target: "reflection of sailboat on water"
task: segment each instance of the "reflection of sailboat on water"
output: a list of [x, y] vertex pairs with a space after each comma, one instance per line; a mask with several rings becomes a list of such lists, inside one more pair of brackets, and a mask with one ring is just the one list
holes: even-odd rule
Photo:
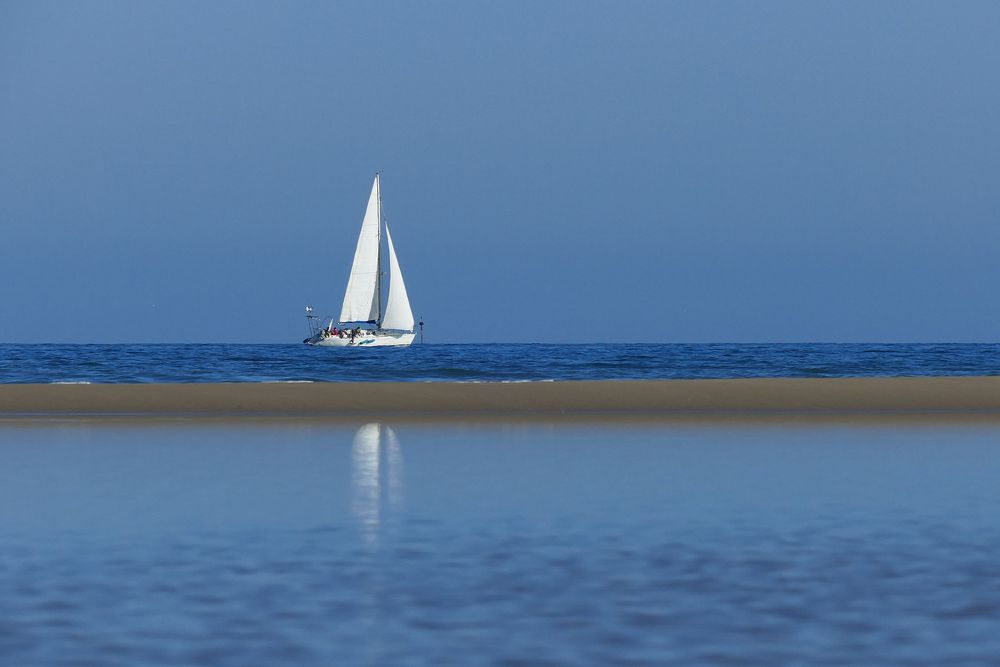
[[403, 460], [399, 440], [392, 429], [379, 423], [369, 423], [359, 428], [354, 437], [352, 449], [352, 475], [353, 495], [352, 510], [367, 539], [375, 541], [386, 513], [398, 508], [402, 501], [403, 493]]

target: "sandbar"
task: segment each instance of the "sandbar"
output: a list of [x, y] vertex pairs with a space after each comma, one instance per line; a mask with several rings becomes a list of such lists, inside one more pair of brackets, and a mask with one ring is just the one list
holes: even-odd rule
[[497, 416], [614, 415], [711, 415], [849, 414], [950, 415], [972, 414], [1000, 416], [1000, 377], [775, 378], [687, 380], [628, 380], [495, 383], [415, 382], [293, 383], [87, 384], [0, 384], [0, 416], [112, 415], [125, 416], [301, 416], [407, 415], [429, 417], [489, 415]]

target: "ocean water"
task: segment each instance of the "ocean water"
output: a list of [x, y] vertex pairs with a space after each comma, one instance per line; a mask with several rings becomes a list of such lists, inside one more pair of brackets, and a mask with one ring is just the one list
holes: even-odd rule
[[596, 423], [430, 425], [320, 421], [2, 422], [0, 430], [0, 664], [13, 666], [256, 665], [886, 665], [995, 665], [1000, 654], [1000, 429], [995, 425], [778, 425], [768, 422], [612, 426]]
[[299, 344], [275, 345], [221, 345], [199, 344], [173, 345], [5, 345], [0, 345], [0, 383], [90, 382], [95, 383], [161, 382], [386, 381], [496, 381], [624, 379], [964, 375], [995, 375], [1000, 373], [1000, 344], [683, 344], [546, 345], [536, 344], [415, 345], [409, 348], [353, 349], [315, 348]]

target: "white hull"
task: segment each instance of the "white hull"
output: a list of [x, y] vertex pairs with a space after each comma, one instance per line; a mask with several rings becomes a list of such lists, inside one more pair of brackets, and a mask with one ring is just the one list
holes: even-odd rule
[[308, 345], [328, 347], [371, 347], [394, 346], [409, 346], [414, 339], [416, 333], [406, 332], [392, 332], [380, 331], [378, 332], [363, 332], [352, 340], [347, 337], [317, 335], [303, 341]]

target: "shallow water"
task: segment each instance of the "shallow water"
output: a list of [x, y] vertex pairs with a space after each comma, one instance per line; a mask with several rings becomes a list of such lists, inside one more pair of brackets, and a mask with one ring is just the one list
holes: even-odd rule
[[494, 381], [786, 377], [907, 376], [944, 375], [1000, 375], [1000, 344], [810, 344], [652, 344], [540, 345], [521, 344], [417, 345], [407, 348], [315, 348], [300, 344], [276, 345], [119, 344], [111, 345], [0, 345], [0, 383], [92, 382], [97, 383], [151, 382], [396, 381]]
[[645, 424], [422, 425], [284, 421], [220, 424], [174, 421], [141, 424], [94, 422], [0, 424], [0, 664], [11, 665], [752, 664], [995, 664], [1000, 647], [1000, 426], [956, 424], [910, 428], [901, 425]]

